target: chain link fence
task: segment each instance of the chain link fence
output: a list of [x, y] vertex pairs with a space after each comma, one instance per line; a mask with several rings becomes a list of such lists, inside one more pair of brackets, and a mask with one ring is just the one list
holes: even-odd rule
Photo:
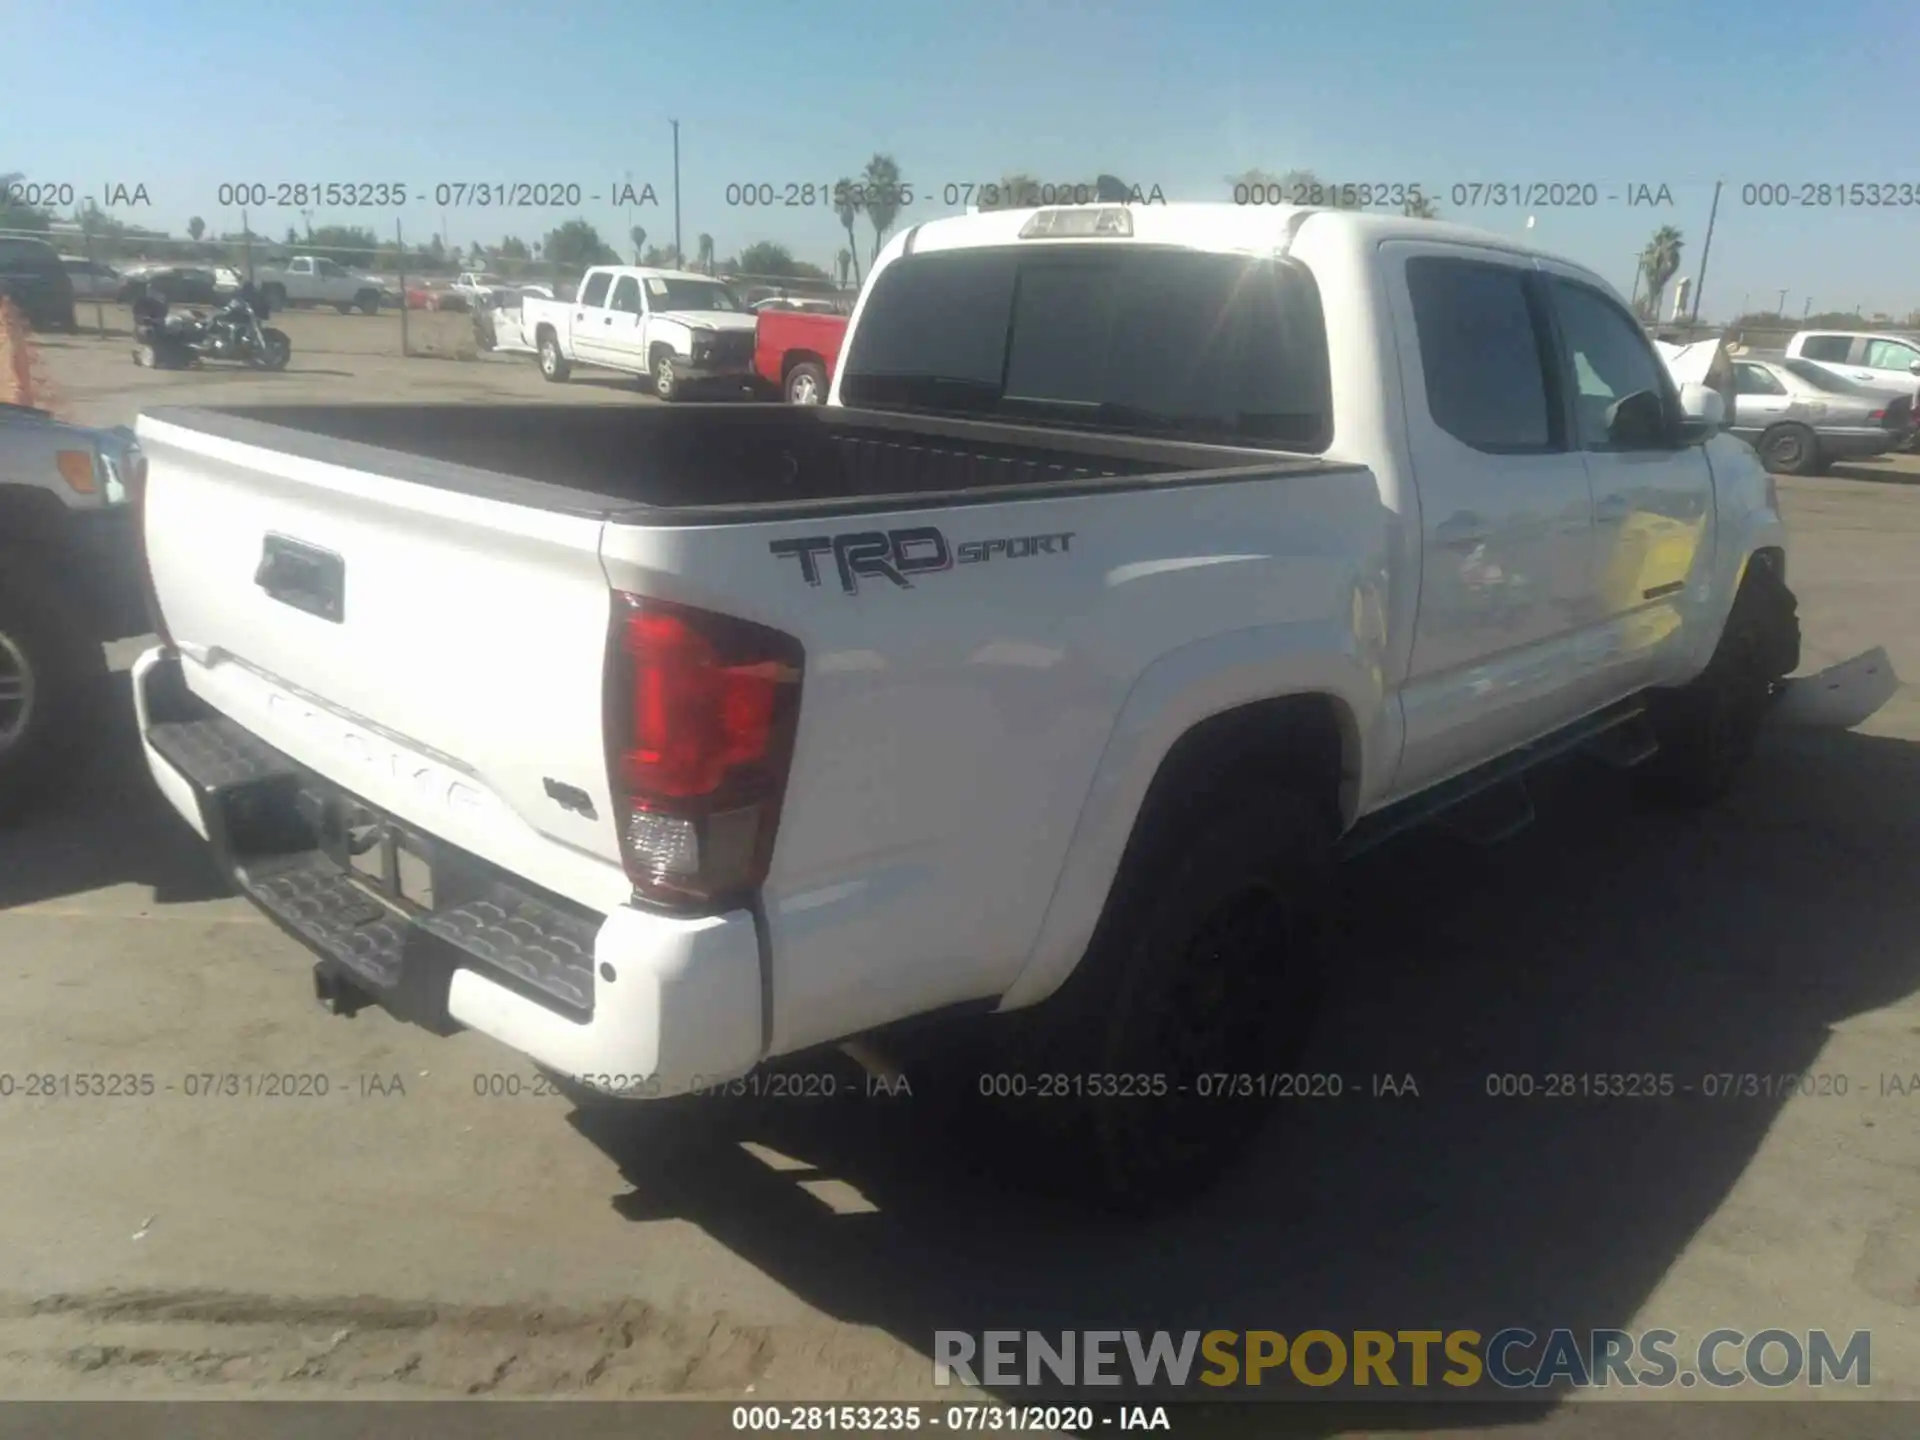
[[[372, 246], [269, 239], [248, 230], [219, 236], [179, 237], [124, 229], [97, 231], [56, 221], [47, 229], [0, 229], [0, 238], [48, 243], [61, 258], [74, 287], [80, 329], [98, 336], [130, 335], [132, 286], [139, 281], [173, 304], [214, 305], [250, 281], [285, 315], [312, 312], [314, 322], [301, 324], [300, 348], [307, 353], [379, 353], [402, 356], [469, 358], [476, 353], [471, 315], [472, 292], [455, 286], [462, 275], [473, 275], [483, 286], [532, 287], [569, 299], [587, 266], [505, 254], [440, 252], [438, 245], [412, 245], [397, 223], [391, 239]], [[745, 304], [784, 298], [824, 301], [847, 313], [858, 288], [807, 277], [716, 271]]]

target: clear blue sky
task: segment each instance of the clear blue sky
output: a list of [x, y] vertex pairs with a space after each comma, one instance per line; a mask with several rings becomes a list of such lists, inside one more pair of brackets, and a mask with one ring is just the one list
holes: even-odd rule
[[[97, 195], [106, 183], [146, 184], [153, 207], [121, 218], [180, 231], [196, 213], [215, 231], [239, 228], [238, 210], [217, 203], [222, 181], [392, 181], [429, 194], [438, 182], [560, 181], [603, 196], [627, 175], [654, 185], [663, 203], [636, 216], [656, 244], [673, 238], [671, 116], [681, 120], [682, 242], [709, 231], [723, 256], [764, 238], [829, 267], [842, 238], [830, 211], [727, 207], [728, 183], [829, 182], [887, 151], [921, 192], [907, 219], [938, 216], [943, 187], [1019, 171], [1066, 181], [1108, 171], [1177, 199], [1229, 199], [1225, 177], [1251, 167], [1437, 187], [1443, 214], [1496, 231], [1519, 231], [1526, 211], [1453, 205], [1453, 182], [1513, 180], [1671, 187], [1672, 208], [1537, 209], [1536, 241], [1595, 267], [1627, 291], [1637, 251], [1662, 221], [1685, 233], [1684, 274], [1696, 273], [1715, 179], [1726, 180], [1707, 278], [1707, 313], [1777, 304], [1906, 312], [1920, 306], [1920, 210], [1743, 206], [1744, 183], [1920, 182], [1913, 65], [1920, 52], [1920, 5], [1911, 0], [1847, 0], [1827, 6], [1755, 0], [1733, 7], [1604, 0], [1439, 4], [1400, 0], [1049, 3], [1045, 0], [656, 6], [595, 1], [553, 8], [414, 0], [223, 4], [200, 0], [0, 0], [12, 62], [0, 114], [0, 167]], [[617, 244], [627, 215], [589, 198], [578, 211], [457, 209], [446, 216], [452, 242], [532, 238], [579, 212]], [[442, 212], [430, 199], [398, 211], [321, 211], [313, 223], [404, 224], [410, 241], [441, 230]], [[298, 213], [253, 211], [253, 227], [280, 233]]]

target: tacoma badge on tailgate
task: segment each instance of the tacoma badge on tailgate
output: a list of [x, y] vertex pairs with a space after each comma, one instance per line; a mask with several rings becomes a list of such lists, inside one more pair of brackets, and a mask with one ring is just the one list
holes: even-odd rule
[[818, 556], [831, 551], [843, 589], [850, 595], [858, 592], [860, 578], [884, 578], [901, 588], [913, 588], [909, 575], [944, 572], [960, 565], [983, 563], [997, 557], [1017, 558], [1068, 553], [1073, 532], [963, 541], [953, 546], [937, 527], [925, 526], [883, 531], [865, 531], [769, 542], [771, 554], [798, 559], [801, 575], [810, 587], [822, 584]]

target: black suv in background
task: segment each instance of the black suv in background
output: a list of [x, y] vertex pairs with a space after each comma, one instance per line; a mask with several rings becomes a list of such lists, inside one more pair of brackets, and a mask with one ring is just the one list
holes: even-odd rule
[[34, 239], [0, 236], [0, 293], [7, 294], [24, 313], [32, 329], [75, 333], [78, 327], [72, 281], [57, 251], [48, 243]]

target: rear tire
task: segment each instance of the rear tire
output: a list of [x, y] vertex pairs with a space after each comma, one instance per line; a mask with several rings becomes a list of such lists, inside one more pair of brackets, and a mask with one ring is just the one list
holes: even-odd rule
[[267, 327], [262, 332], [265, 343], [265, 351], [263, 357], [263, 368], [272, 371], [284, 371], [290, 363], [292, 350], [290, 338], [278, 328]]
[[549, 332], [541, 337], [538, 344], [538, 362], [544, 378], [553, 384], [566, 381], [570, 374], [570, 364], [561, 353], [557, 344], [557, 338]]
[[381, 307], [381, 297], [379, 292], [371, 291], [361, 292], [352, 308], [358, 308], [364, 315], [376, 315]]
[[828, 386], [825, 368], [820, 363], [808, 361], [795, 365], [787, 377], [785, 387], [785, 398], [788, 403], [798, 405], [819, 405], [825, 402]]
[[1307, 1044], [1323, 991], [1321, 951], [1334, 836], [1330, 816], [1297, 791], [1252, 789], [1221, 807], [1217, 790], [1192, 814], [1161, 821], [1141, 854], [1132, 846], [1092, 943], [1063, 988], [1037, 1007], [1002, 1017], [974, 1078], [976, 1091], [1014, 1090], [997, 1104], [1015, 1135], [1024, 1130], [1051, 1186], [1120, 1213], [1147, 1215], [1183, 1205], [1207, 1189], [1263, 1130], [1276, 1098], [1270, 1086], [1251, 1084], [1245, 1093], [1221, 1077], [1259, 1077], [1288, 1072]]
[[0, 825], [10, 822], [72, 778], [86, 754], [91, 705], [100, 702], [107, 672], [103, 650], [72, 618], [70, 606], [59, 602], [55, 584], [15, 554], [0, 555]]
[[1819, 462], [1819, 450], [1817, 438], [1812, 430], [1798, 423], [1786, 423], [1774, 427], [1763, 434], [1757, 448], [1763, 465], [1769, 473], [1802, 476], [1812, 474]]

